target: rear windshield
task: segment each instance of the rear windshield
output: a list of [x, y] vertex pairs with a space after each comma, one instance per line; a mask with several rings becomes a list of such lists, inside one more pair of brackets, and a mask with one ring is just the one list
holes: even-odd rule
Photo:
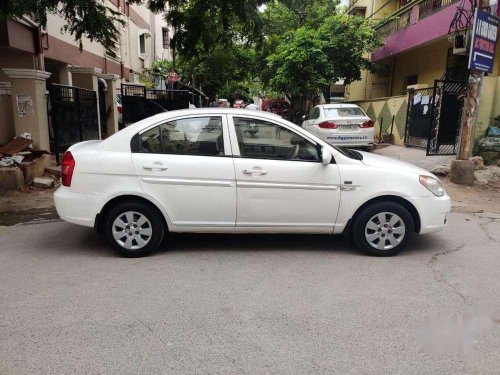
[[364, 112], [361, 109], [357, 107], [344, 107], [342, 108], [324, 108], [326, 118], [341, 117], [354, 117], [365, 116]]

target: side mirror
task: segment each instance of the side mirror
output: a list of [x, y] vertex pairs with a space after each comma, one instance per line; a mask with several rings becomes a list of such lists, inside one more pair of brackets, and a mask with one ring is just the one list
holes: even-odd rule
[[331, 161], [333, 156], [331, 152], [327, 148], [323, 147], [321, 148], [322, 164], [325, 165], [330, 164]]

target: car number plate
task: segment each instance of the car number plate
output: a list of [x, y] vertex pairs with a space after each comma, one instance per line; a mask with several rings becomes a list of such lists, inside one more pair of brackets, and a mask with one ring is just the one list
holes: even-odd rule
[[341, 130], [346, 131], [351, 131], [356, 129], [357, 127], [357, 125], [343, 125], [342, 127], [341, 125]]

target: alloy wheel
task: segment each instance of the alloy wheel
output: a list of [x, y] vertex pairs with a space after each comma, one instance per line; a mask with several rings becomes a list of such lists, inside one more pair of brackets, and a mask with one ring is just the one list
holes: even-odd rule
[[150, 240], [152, 236], [152, 227], [151, 223], [147, 218], [147, 217], [140, 213], [135, 211], [127, 211], [117, 216], [112, 225], [112, 233], [115, 240], [119, 245], [129, 250], [138, 250], [143, 248]]
[[368, 243], [374, 248], [380, 250], [390, 250], [399, 245], [405, 236], [406, 231], [404, 223], [401, 217], [391, 212], [382, 212], [373, 216], [367, 223], [365, 229], [365, 237]]

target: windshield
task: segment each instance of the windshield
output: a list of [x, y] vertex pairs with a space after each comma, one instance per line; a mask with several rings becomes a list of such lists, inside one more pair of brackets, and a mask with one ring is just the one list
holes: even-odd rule
[[364, 112], [359, 108], [357, 107], [343, 107], [339, 108], [324, 108], [325, 116], [326, 118], [341, 117], [354, 117], [365, 116]]

